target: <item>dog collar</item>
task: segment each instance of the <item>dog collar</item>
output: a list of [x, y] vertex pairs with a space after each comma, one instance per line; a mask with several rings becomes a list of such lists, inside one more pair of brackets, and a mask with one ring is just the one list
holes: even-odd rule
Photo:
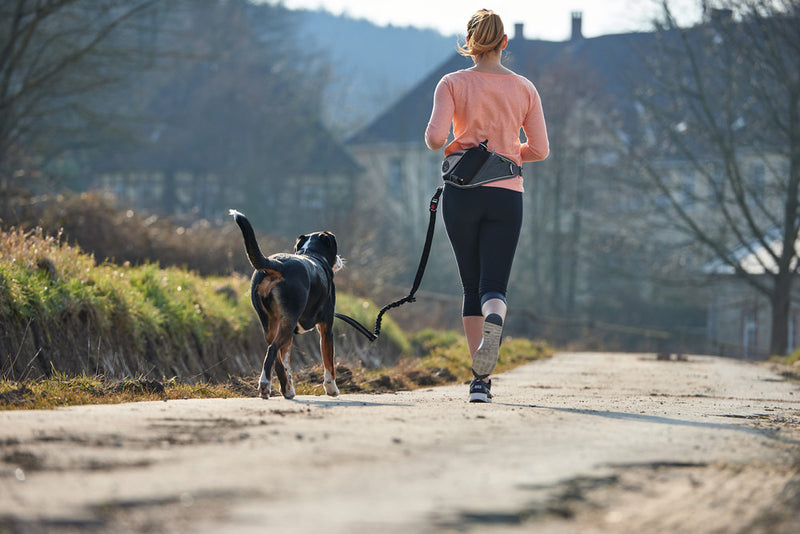
[[317, 253], [313, 251], [308, 250], [305, 245], [294, 254], [298, 255], [307, 256], [316, 259], [324, 265], [333, 272], [333, 268], [329, 264], [326, 258], [322, 257]]

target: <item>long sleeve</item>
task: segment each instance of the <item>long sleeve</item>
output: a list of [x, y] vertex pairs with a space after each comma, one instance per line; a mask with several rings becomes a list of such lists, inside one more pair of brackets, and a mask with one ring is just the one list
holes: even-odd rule
[[432, 150], [437, 150], [443, 147], [447, 141], [453, 117], [455, 106], [453, 96], [446, 78], [442, 78], [437, 85], [434, 94], [434, 99], [432, 112], [425, 133], [425, 141], [428, 147]]
[[[488, 139], [488, 148], [520, 164], [524, 161], [537, 161], [545, 159], [549, 154], [549, 144], [541, 100], [533, 83], [520, 75], [487, 73], [466, 69], [447, 74], [439, 81], [434, 92], [433, 107], [425, 133], [425, 142], [432, 151], [444, 147], [444, 155], [475, 146]], [[522, 175], [485, 184], [484, 187], [499, 187], [524, 192]], [[527, 141], [522, 143], [520, 137], [521, 128]], [[453, 135], [452, 141], [447, 145], [451, 126]]]
[[520, 146], [520, 155], [522, 161], [537, 161], [544, 160], [549, 154], [549, 140], [547, 134], [546, 125], [541, 100], [537, 91], [534, 88], [533, 102], [523, 124], [523, 128], [527, 141]]

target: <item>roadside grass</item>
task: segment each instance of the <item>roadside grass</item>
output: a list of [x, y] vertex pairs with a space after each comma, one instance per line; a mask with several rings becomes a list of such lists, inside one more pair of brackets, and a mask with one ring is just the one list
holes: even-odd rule
[[50, 409], [69, 406], [93, 404], [115, 404], [127, 402], [186, 399], [191, 398], [230, 398], [240, 396], [228, 386], [203, 383], [190, 384], [169, 380], [163, 382], [141, 378], [132, 378], [119, 381], [109, 381], [101, 376], [71, 376], [61, 373], [55, 373], [50, 376], [36, 380], [22, 381], [0, 380], [0, 410], [29, 409]]
[[[39, 229], [28, 231], [13, 229], [0, 234], [0, 319], [7, 332], [0, 340], [3, 358], [0, 362], [0, 377], [20, 379], [29, 376], [49, 375], [51, 370], [79, 374], [97, 369], [103, 375], [105, 366], [127, 367], [137, 374], [152, 368], [169, 368], [164, 355], [185, 361], [197, 353], [210, 356], [223, 339], [228, 345], [246, 346], [251, 343], [248, 329], [254, 319], [248, 299], [238, 297], [247, 293], [250, 281], [243, 277], [202, 277], [193, 272], [175, 267], [162, 268], [156, 263], [146, 263], [138, 266], [95, 263], [95, 259], [78, 248], [64, 243], [59, 236], [47, 236]], [[23, 357], [43, 347], [48, 358]], [[87, 351], [88, 340], [100, 347]], [[116, 361], [108, 363], [112, 354]]]
[[[370, 300], [339, 291], [336, 293], [336, 311], [349, 316], [359, 322], [370, 330], [374, 329], [374, 323], [379, 312], [378, 306]], [[385, 315], [382, 320], [380, 335], [382, 340], [388, 343], [390, 350], [399, 354], [408, 354], [412, 351], [408, 334], [390, 317]], [[350, 330], [350, 326], [344, 324], [337, 320], [334, 324], [334, 336], [342, 328]]]
[[[161, 268], [157, 262], [138, 265], [105, 263], [64, 242], [61, 235], [47, 236], [41, 229], [27, 230], [0, 231], [0, 323], [5, 328], [0, 340], [0, 409], [49, 409], [62, 406], [154, 400], [255, 396], [258, 376], [232, 376], [243, 371], [222, 370], [232, 354], [260, 353], [263, 340], [248, 297], [250, 280], [242, 276], [204, 276], [178, 267]], [[412, 333], [404, 332], [390, 317], [384, 317], [380, 348], [395, 356], [377, 361], [398, 361], [394, 366], [376, 369], [349, 363], [337, 367], [337, 382], [342, 392], [378, 393], [465, 382], [472, 378], [466, 341], [461, 334], [427, 329]], [[518, 338], [504, 339], [496, 373], [548, 355], [552, 352], [546, 345]], [[379, 311], [371, 301], [342, 293], [337, 296], [337, 309], [370, 326]], [[294, 383], [298, 394], [322, 395], [322, 365], [297, 370]], [[360, 349], [355, 345], [338, 345], [341, 355]], [[152, 377], [182, 376], [186, 379]], [[205, 369], [199, 376], [194, 369]]]
[[793, 381], [800, 382], [800, 348], [787, 356], [772, 356], [769, 361], [780, 366], [779, 373], [785, 378]]
[[[395, 366], [371, 370], [362, 367], [357, 369], [337, 368], [337, 383], [342, 393], [382, 393], [410, 390], [452, 384], [467, 383], [472, 379], [471, 366], [466, 340], [462, 335], [451, 331], [442, 332], [426, 329], [410, 335], [411, 342], [417, 352], [414, 356], [402, 358]], [[505, 372], [526, 363], [552, 356], [553, 350], [545, 344], [522, 338], [506, 338], [503, 342], [494, 374]], [[323, 394], [321, 385], [322, 367], [318, 365], [297, 374], [295, 388], [298, 394], [319, 395]]]
[[792, 353], [786, 356], [774, 356], [770, 358], [771, 361], [787, 365], [793, 365], [800, 361], [800, 348]]
[[[249, 299], [249, 276], [201, 276], [193, 271], [151, 263], [118, 265], [107, 261], [97, 264], [94, 258], [77, 247], [64, 243], [61, 235], [49, 236], [38, 228], [33, 230], [12, 229], [0, 234], [0, 322], [6, 330], [0, 338], [0, 378], [19, 380], [49, 375], [51, 371], [68, 372], [73, 375], [139, 376], [188, 376], [190, 369], [202, 369], [199, 379], [221, 383], [230, 374], [246, 372], [250, 367], [230, 364], [239, 354], [258, 354], [262, 349], [263, 338]], [[340, 293], [336, 308], [368, 324], [377, 314], [377, 307], [367, 300]], [[411, 350], [405, 334], [388, 316], [384, 321], [382, 348], [397, 355], [406, 354]]]
[[[142, 377], [108, 381], [104, 376], [69, 376], [64, 373], [55, 372], [50, 376], [34, 380], [0, 380], [0, 410], [31, 409], [50, 409], [77, 405], [189, 399], [255, 397], [258, 373], [246, 378], [232, 377], [225, 383], [186, 383], [176, 379], [154, 380]], [[465, 338], [454, 332], [439, 332], [427, 329], [410, 336], [410, 343], [423, 355], [403, 357], [394, 367], [367, 370], [364, 366], [337, 365], [337, 382], [342, 393], [386, 393], [468, 382], [471, 378], [470, 365]], [[549, 357], [553, 352], [547, 345], [520, 338], [504, 339], [495, 373], [503, 372], [528, 362]], [[295, 373], [295, 388], [298, 395], [324, 395], [322, 384], [323, 368], [318, 364]], [[277, 381], [273, 381], [273, 395], [278, 396]]]

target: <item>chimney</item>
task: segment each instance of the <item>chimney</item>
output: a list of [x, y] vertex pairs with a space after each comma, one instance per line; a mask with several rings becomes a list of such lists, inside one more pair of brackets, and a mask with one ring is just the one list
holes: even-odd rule
[[572, 17], [572, 26], [571, 41], [575, 41], [579, 40], [583, 38], [582, 31], [582, 11], [573, 11], [571, 15]]
[[523, 39], [524, 37], [523, 33], [524, 25], [523, 23], [516, 23], [514, 26], [514, 34], [513, 39]]
[[707, 21], [715, 24], [719, 24], [728, 23], [732, 21], [733, 17], [733, 9], [704, 8], [704, 14]]

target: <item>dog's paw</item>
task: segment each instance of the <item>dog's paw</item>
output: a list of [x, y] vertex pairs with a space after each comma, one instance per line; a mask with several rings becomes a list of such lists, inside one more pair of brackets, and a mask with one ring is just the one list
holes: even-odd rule
[[269, 399], [270, 395], [270, 392], [271, 388], [269, 383], [260, 383], [258, 389], [259, 396], [263, 399]]
[[324, 371], [323, 386], [325, 390], [327, 395], [334, 397], [339, 396], [339, 391], [331, 372], [326, 369]]
[[292, 384], [289, 384], [289, 385], [286, 392], [282, 392], [284, 398], [288, 399], [292, 399], [296, 396], [295, 390]]
[[339, 396], [339, 390], [334, 380], [326, 380], [322, 383], [327, 395], [334, 397]]

